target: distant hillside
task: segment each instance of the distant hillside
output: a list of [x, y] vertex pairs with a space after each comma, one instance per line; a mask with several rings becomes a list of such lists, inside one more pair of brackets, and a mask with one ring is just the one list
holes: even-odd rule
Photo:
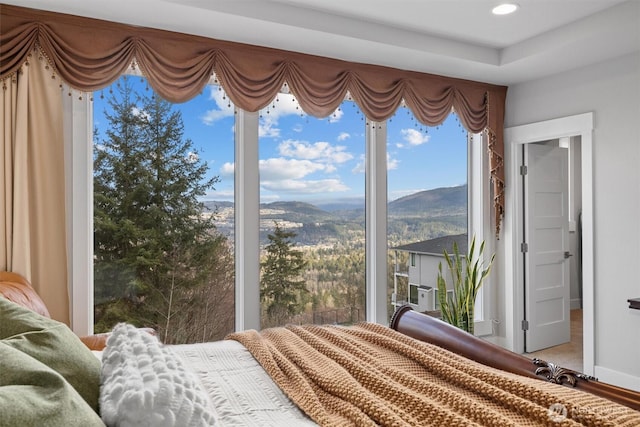
[[314, 205], [307, 203], [295, 201], [279, 201], [260, 205], [262, 219], [267, 219], [271, 218], [276, 219], [281, 218], [285, 215], [287, 221], [307, 223], [311, 222], [315, 223], [334, 219], [334, 215]]
[[[467, 185], [422, 191], [390, 202], [388, 206], [388, 233], [391, 245], [408, 243], [453, 234], [458, 234], [466, 231], [467, 213]], [[302, 245], [332, 244], [336, 242], [359, 241], [364, 238], [365, 211], [362, 204], [355, 206], [352, 200], [348, 203], [323, 203], [322, 208], [313, 204], [296, 201], [279, 201], [260, 204], [261, 244], [267, 243], [267, 236], [273, 229], [273, 221], [281, 222], [284, 227], [291, 228], [298, 234], [296, 241]], [[216, 220], [218, 230], [229, 236], [233, 236], [233, 202], [206, 201], [205, 205], [210, 209], [217, 211]]]
[[211, 211], [219, 210], [225, 208], [233, 208], [234, 206], [234, 202], [224, 201], [207, 201], [203, 202], [206, 208]]
[[467, 184], [461, 186], [440, 188], [418, 192], [395, 200], [389, 203], [388, 208], [388, 212], [390, 216], [423, 216], [434, 217], [455, 215], [465, 213], [467, 209]]
[[364, 209], [364, 197], [355, 197], [351, 198], [336, 199], [329, 201], [325, 201], [316, 203], [316, 206], [326, 211], [332, 212], [337, 211], [342, 211]]

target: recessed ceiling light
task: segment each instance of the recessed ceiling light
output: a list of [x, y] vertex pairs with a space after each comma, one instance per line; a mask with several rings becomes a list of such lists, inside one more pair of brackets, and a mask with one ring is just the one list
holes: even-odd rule
[[505, 15], [510, 14], [514, 12], [518, 9], [518, 5], [514, 3], [504, 3], [497, 6], [492, 9], [492, 13], [496, 15]]

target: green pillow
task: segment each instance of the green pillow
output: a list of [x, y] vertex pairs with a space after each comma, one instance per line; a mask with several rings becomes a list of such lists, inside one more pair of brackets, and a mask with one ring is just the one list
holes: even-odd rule
[[[63, 323], [47, 318], [8, 300], [0, 297], [0, 342], [14, 348], [40, 362], [59, 374], [69, 383], [94, 411], [98, 412], [98, 407], [100, 380], [100, 362], [70, 329]], [[4, 377], [4, 368], [0, 371]]]
[[7, 344], [3, 339], [0, 343], [0, 427], [61, 426], [69, 427], [74, 426], [84, 427], [99, 426], [104, 426], [98, 414], [92, 409], [69, 383], [57, 372], [30, 356]]

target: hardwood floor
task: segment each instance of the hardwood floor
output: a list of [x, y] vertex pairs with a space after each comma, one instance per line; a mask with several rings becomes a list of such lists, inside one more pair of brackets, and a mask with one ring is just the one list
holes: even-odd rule
[[571, 310], [570, 316], [571, 332], [571, 341], [568, 343], [534, 352], [530, 353], [524, 353], [525, 356], [532, 358], [538, 358], [555, 364], [559, 366], [581, 372], [583, 371], [583, 359], [582, 352], [583, 350], [582, 309]]

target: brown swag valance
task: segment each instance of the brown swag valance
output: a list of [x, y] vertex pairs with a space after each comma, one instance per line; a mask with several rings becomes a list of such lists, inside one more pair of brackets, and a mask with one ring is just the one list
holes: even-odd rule
[[56, 74], [74, 89], [88, 92], [102, 89], [114, 81], [133, 63], [142, 71], [155, 91], [171, 102], [183, 102], [201, 92], [214, 73], [232, 102], [239, 108], [253, 112], [267, 106], [285, 84], [307, 114], [325, 118], [337, 109], [348, 93], [369, 120], [378, 121], [389, 119], [403, 101], [421, 123], [432, 127], [442, 123], [453, 108], [467, 130], [476, 133], [487, 131], [494, 202], [496, 235], [500, 232], [500, 222], [504, 212], [503, 125], [507, 87], [385, 67], [350, 62], [154, 29], [144, 28], [87, 18], [5, 5], [0, 5], [0, 79], [11, 77], [36, 51], [45, 56]]

